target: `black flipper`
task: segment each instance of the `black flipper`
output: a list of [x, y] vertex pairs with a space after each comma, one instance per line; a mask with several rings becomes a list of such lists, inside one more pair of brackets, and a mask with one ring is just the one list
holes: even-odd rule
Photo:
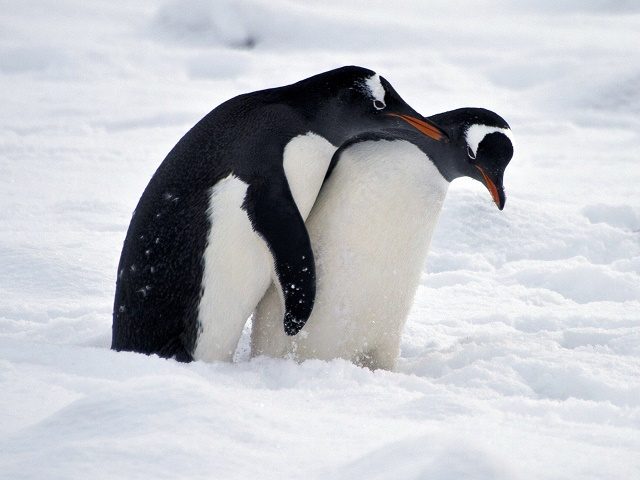
[[303, 220], [296, 205], [283, 172], [281, 179], [268, 181], [262, 180], [252, 181], [247, 191], [243, 207], [247, 212], [254, 229], [266, 242], [274, 258], [276, 275], [285, 303], [284, 328], [287, 335], [295, 335], [301, 330], [310, 316], [314, 305], [316, 285], [315, 280], [315, 265], [309, 237]]

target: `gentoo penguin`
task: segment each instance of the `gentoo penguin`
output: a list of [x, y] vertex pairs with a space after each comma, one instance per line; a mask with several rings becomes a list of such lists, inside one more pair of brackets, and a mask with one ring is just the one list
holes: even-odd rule
[[397, 126], [419, 131], [421, 135], [442, 139], [443, 132], [408, 106], [385, 79], [365, 68], [350, 66], [323, 73], [287, 86], [245, 94], [226, 101], [203, 118], [177, 143], [156, 171], [136, 207], [124, 243], [118, 269], [113, 316], [112, 348], [175, 358], [180, 361], [203, 360], [231, 360], [245, 322], [272, 281], [274, 281], [284, 302], [284, 333], [295, 335], [310, 315], [315, 297], [315, 263], [304, 221], [315, 200], [335, 149], [348, 138], [366, 130]]
[[504, 207], [503, 173], [513, 154], [510, 129], [507, 123], [495, 113], [483, 109], [465, 108], [432, 117], [447, 133], [450, 142], [437, 142], [411, 131], [394, 129], [361, 134], [347, 141], [334, 155], [327, 179], [306, 222], [317, 265], [317, 293], [315, 307], [307, 323], [296, 337], [286, 337], [279, 327], [282, 311], [276, 291], [270, 288], [253, 315], [252, 354], [294, 358], [298, 360], [342, 358], [373, 369], [394, 369], [398, 355], [402, 329], [413, 301], [432, 235], [450, 182], [457, 177], [468, 176], [485, 183], [499, 209]]

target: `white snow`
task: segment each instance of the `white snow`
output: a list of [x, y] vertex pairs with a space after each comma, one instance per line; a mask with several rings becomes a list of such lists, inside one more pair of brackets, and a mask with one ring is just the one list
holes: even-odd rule
[[[640, 5], [625, 0], [445, 2], [324, 1], [300, 3], [284, 0], [224, 1], [34, 1], [4, 2], [0, 22], [0, 479], [203, 478], [538, 479], [640, 478], [640, 52]], [[248, 360], [246, 330], [234, 364], [188, 364], [109, 350], [112, 303], [118, 257], [132, 210], [152, 173], [181, 135], [219, 102], [239, 93], [284, 84], [346, 63], [361, 65], [382, 74], [415, 109], [428, 114], [464, 106], [488, 107], [506, 118], [519, 142], [504, 182], [509, 192], [504, 212], [497, 211], [483, 185], [466, 179], [452, 183], [403, 339], [398, 372], [371, 372], [341, 361]]]

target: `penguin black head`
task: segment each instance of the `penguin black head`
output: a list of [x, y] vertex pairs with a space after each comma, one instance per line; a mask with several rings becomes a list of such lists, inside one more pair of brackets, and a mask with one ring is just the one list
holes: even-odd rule
[[513, 155], [513, 148], [511, 131], [509, 126], [505, 120], [495, 113], [485, 109], [477, 108], [463, 108], [435, 115], [429, 118], [447, 131], [450, 143], [446, 148], [447, 152], [441, 150], [433, 156], [434, 162], [441, 172], [449, 181], [461, 176], [466, 176], [476, 179], [486, 186], [498, 208], [502, 210], [505, 204], [505, 195], [503, 183], [504, 172]]
[[416, 130], [434, 140], [445, 140], [448, 134], [432, 121], [423, 117], [404, 101], [387, 80], [372, 70], [355, 66], [347, 66], [319, 74], [296, 83], [295, 94], [290, 98], [295, 105], [306, 104], [305, 111], [326, 137], [338, 145], [351, 136], [366, 131], [397, 127]]

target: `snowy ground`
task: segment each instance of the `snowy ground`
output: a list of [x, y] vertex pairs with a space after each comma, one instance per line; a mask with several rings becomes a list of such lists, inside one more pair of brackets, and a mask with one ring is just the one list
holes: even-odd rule
[[[0, 479], [250, 479], [640, 479], [640, 5], [631, 1], [522, 1], [438, 2], [330, 1], [296, 3], [285, 1], [4, 1], [0, 13]], [[409, 103], [426, 115], [461, 106], [485, 106], [507, 118], [516, 136], [516, 155], [504, 179], [509, 193], [504, 213], [496, 210], [483, 186], [462, 179], [452, 186], [403, 341], [399, 372], [370, 372], [341, 361], [296, 363], [270, 359], [247, 360], [246, 335], [236, 364], [188, 364], [108, 350], [116, 265], [131, 211], [154, 169], [183, 133], [214, 106], [235, 94], [290, 82], [344, 64], [364, 65], [385, 75]]]

